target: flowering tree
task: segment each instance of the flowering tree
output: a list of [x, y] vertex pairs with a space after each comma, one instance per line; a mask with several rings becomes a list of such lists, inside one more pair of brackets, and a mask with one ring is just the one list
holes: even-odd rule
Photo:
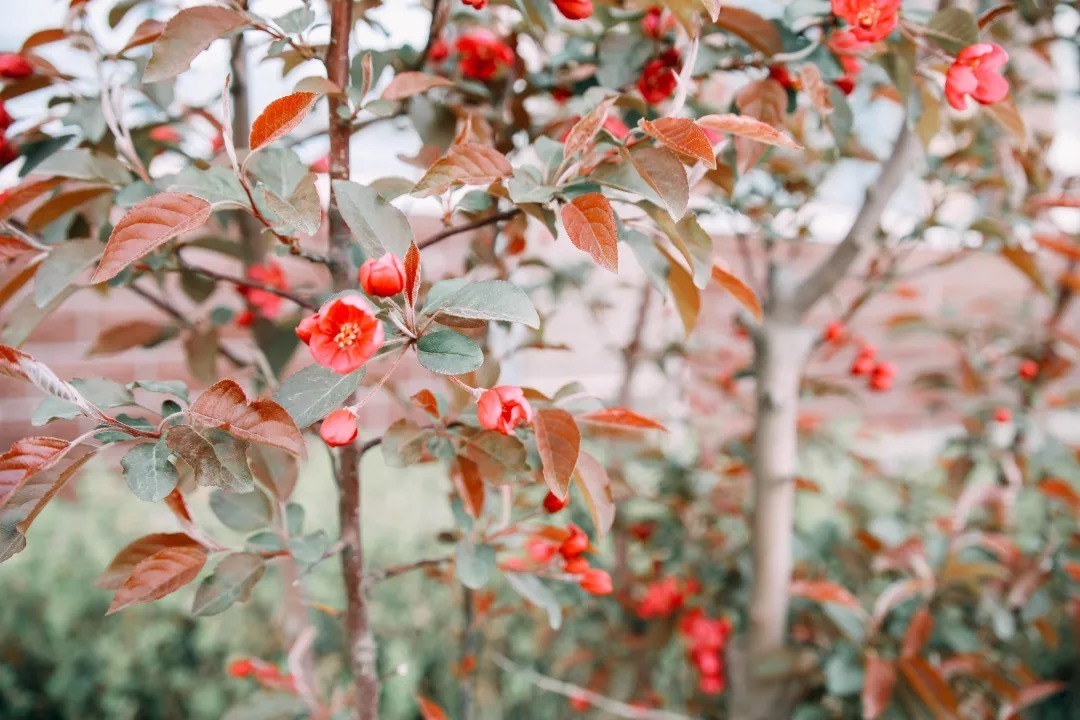
[[[1024, 234], [1075, 264], [1079, 247], [1057, 233], [1049, 209], [1075, 204], [1043, 157], [1044, 138], [1026, 127], [1020, 109], [1048, 92], [1010, 85], [1011, 62], [1044, 63], [1057, 8], [1052, 4], [902, 8], [898, 0], [794, 3], [775, 19], [710, 0], [668, 0], [658, 7], [594, 5], [592, 0], [434, 0], [424, 47], [364, 48], [351, 36], [357, 23], [378, 24], [377, 4], [305, 1], [278, 18], [240, 0], [163, 10], [152, 0], [113, 3], [108, 21], [131, 32], [118, 48], [97, 37], [87, 17], [101, 0], [72, 0], [65, 26], [38, 32], [0, 60], [4, 101], [51, 92], [44, 117], [1, 116], [0, 164], [18, 163], [20, 180], [0, 199], [0, 259], [7, 263], [0, 299], [26, 298], [5, 316], [0, 368], [47, 394], [39, 420], [87, 417], [92, 426], [77, 438], [26, 437], [0, 457], [0, 559], [23, 549], [32, 520], [92, 456], [115, 459], [134, 495], [175, 516], [179, 531], [140, 537], [119, 552], [100, 583], [116, 593], [110, 612], [159, 599], [195, 582], [193, 613], [216, 614], [249, 597], [269, 566], [281, 571], [290, 627], [285, 667], [256, 658], [238, 660], [229, 671], [298, 700], [307, 716], [377, 718], [382, 674], [369, 605], [371, 583], [414, 569], [463, 586], [462, 718], [475, 714], [476, 637], [508, 588], [561, 626], [566, 584], [611, 600], [631, 621], [614, 625], [635, 658], [616, 651], [608, 634], [592, 650], [608, 669], [571, 685], [492, 653], [493, 662], [585, 707], [624, 717], [671, 718], [691, 713], [745, 719], [790, 717], [801, 704], [832, 718], [907, 711], [939, 717], [1009, 715], [1060, 690], [1028, 667], [1010, 692], [982, 688], [995, 671], [931, 635], [935, 616], [960, 613], [955, 587], [992, 579], [1014, 609], [1039, 591], [1060, 599], [1070, 586], [1042, 566], [1068, 550], [1058, 543], [1010, 540], [1007, 505], [1033, 486], [1078, 506], [1076, 491], [1025, 465], [1022, 432], [1003, 450], [986, 430], [1013, 421], [1010, 408], [979, 409], [958, 464], [984, 453], [1007, 473], [993, 487], [971, 486], [958, 468], [957, 511], [936, 528], [949, 553], [876, 537], [852, 503], [852, 538], [845, 552], [795, 569], [796, 491], [814, 484], [801, 476], [799, 448], [814, 447], [813, 425], [799, 411], [800, 397], [814, 393], [813, 359], [855, 347], [850, 373], [878, 392], [890, 391], [898, 370], [851, 328], [856, 312], [903, 277], [910, 248], [942, 229], [974, 231], [987, 242], [935, 264], [943, 268], [980, 252], [998, 253], [1050, 296], [1046, 334], [966, 360], [964, 391], [1004, 371], [1026, 413], [1037, 407], [1040, 387], [1065, 374], [1056, 333], [1076, 283], [1072, 264], [1051, 284], [1033, 255], [1012, 240]], [[559, 305], [558, 268], [535, 254], [553, 238], [596, 266], [576, 283], [603, 283], [633, 256], [643, 305], [626, 353], [626, 391], [610, 405], [576, 384], [549, 395], [499, 379], [524, 348], [547, 349], [545, 318]], [[744, 361], [753, 389], [750, 439], [720, 436], [702, 418], [630, 408], [652, 297], [669, 299], [689, 338], [652, 359], [701, 361], [692, 348], [700, 310], [719, 296], [753, 346]], [[18, 348], [62, 301], [93, 288], [121, 302], [136, 298], [168, 316], [168, 324], [108, 329], [96, 349], [115, 352], [180, 340], [200, 389], [173, 378], [148, 378], [126, 386], [104, 379], [67, 381]], [[360, 458], [377, 447], [394, 467], [438, 462], [454, 491], [453, 553], [396, 568], [370, 569], [363, 554]], [[331, 672], [319, 663], [302, 587], [287, 580], [337, 556], [347, 601], [340, 619], [346, 668]], [[351, 147], [369, 126], [395, 123], [422, 142], [415, 179], [351, 180]], [[332, 447], [341, 537], [304, 530], [302, 508], [290, 502], [298, 462], [324, 446]], [[818, 187], [859, 163], [877, 168], [851, 221], [833, 246], [814, 245], [812, 208], [828, 206]], [[221, 99], [207, 108], [180, 104], [169, 87], [212, 42], [228, 37], [232, 67], [220, 70]], [[249, 113], [249, 50], [279, 60], [295, 91]], [[424, 378], [410, 410], [379, 435], [363, 408], [409, 371]], [[668, 482], [650, 519], [622, 519], [634, 465], [655, 463]], [[695, 473], [732, 477], [717, 456], [749, 470], [744, 499], [722, 512], [686, 479]], [[251, 534], [240, 548], [211, 537], [187, 504], [195, 493], [209, 493], [212, 511], [228, 526]], [[453, 276], [435, 281], [423, 267], [445, 240], [468, 233], [475, 238]], [[445, 228], [416, 238], [402, 209], [410, 197], [438, 204]], [[680, 690], [647, 660], [674, 643], [697, 688]], [[826, 327], [806, 317], [851, 278], [860, 292]], [[64, 43], [97, 71], [81, 82], [46, 60], [48, 46]], [[883, 227], [883, 213], [905, 179], [921, 194], [917, 212]], [[658, 398], [681, 394], [699, 402], [711, 380], [671, 373]], [[630, 545], [675, 548], [664, 570], [635, 571]], [[700, 452], [689, 466], [661, 452], [658, 435], [691, 437]], [[745, 265], [738, 272], [713, 245], [717, 227], [734, 227]], [[985, 216], [958, 224], [944, 205], [957, 194], [974, 200]], [[305, 164], [295, 148], [329, 138], [327, 157]], [[730, 374], [716, 388], [736, 412], [743, 386]], [[292, 282], [285, 257], [321, 278], [307, 287]], [[1000, 513], [991, 531], [975, 528], [975, 510], [989, 504]], [[530, 296], [514, 281], [539, 268], [551, 272]], [[871, 569], [902, 576], [884, 590], [867, 579]], [[578, 503], [590, 531], [560, 518]], [[418, 699], [424, 718], [447, 717], [433, 700]], [[1006, 645], [990, 645], [1011, 663], [1028, 662]], [[961, 555], [973, 547], [996, 555], [994, 564]], [[224, 272], [222, 257], [242, 261], [243, 272]], [[240, 340], [218, 342], [228, 326], [240, 327]], [[637, 678], [637, 688], [612, 681], [623, 671]], [[297, 137], [317, 117], [321, 133]], [[597, 542], [615, 548], [610, 566]]]

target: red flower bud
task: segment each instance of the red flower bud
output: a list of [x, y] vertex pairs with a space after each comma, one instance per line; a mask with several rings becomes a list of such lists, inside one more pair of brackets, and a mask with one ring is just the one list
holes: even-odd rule
[[567, 573], [578, 575], [584, 574], [585, 572], [589, 571], [590, 567], [587, 559], [583, 557], [579, 556], [567, 560], [565, 564], [565, 569]]
[[247, 659], [238, 659], [229, 664], [227, 671], [229, 675], [235, 678], [244, 678], [249, 677], [255, 672], [255, 667], [251, 660]]
[[369, 295], [379, 297], [388, 297], [398, 294], [403, 290], [405, 283], [405, 270], [402, 262], [394, 253], [386, 253], [380, 259], [370, 258], [364, 262], [359, 271], [359, 281], [362, 288]]
[[587, 18], [591, 16], [593, 12], [593, 5], [592, 0], [553, 0], [554, 4], [561, 14], [568, 19], [573, 20], [579, 20]]
[[356, 422], [357, 416], [353, 411], [347, 408], [343, 408], [334, 411], [323, 420], [320, 429], [320, 435], [326, 444], [332, 447], [338, 447], [347, 445], [354, 441], [358, 433]]
[[660, 54], [661, 56], [650, 61], [645, 65], [638, 83], [638, 88], [646, 102], [653, 104], [659, 103], [671, 96], [677, 86], [677, 74], [681, 66], [681, 57], [677, 51], [673, 49]]
[[27, 77], [33, 73], [33, 68], [29, 62], [22, 56], [14, 53], [2, 53], [0, 56], [0, 77], [8, 79], [19, 79]]
[[449, 48], [446, 43], [440, 38], [434, 41], [431, 47], [428, 57], [429, 61], [433, 63], [440, 63], [447, 59], [449, 55]]
[[156, 142], [166, 144], [175, 144], [181, 142], [181, 137], [178, 131], [173, 127], [166, 125], [160, 125], [152, 129], [149, 134], [149, 138]]
[[483, 428], [500, 432], [507, 435], [512, 435], [515, 427], [522, 422], [528, 424], [532, 422], [532, 409], [520, 387], [510, 386], [498, 386], [485, 391], [478, 400], [477, 407], [477, 415], [479, 423]]
[[1010, 422], [1012, 418], [1012, 414], [1010, 409], [1006, 407], [999, 407], [994, 411], [993, 418], [995, 422], [1002, 423], [1006, 423]]
[[0, 103], [0, 132], [6, 131], [15, 121], [7, 111], [2, 101]]
[[462, 0], [463, 4], [473, 7], [476, 10], [482, 10], [487, 4], [487, 0]]
[[577, 525], [571, 524], [568, 527], [570, 533], [568, 537], [564, 540], [559, 549], [560, 554], [567, 560], [572, 559], [586, 552], [589, 546], [589, 540], [587, 535]]
[[826, 327], [823, 334], [824, 340], [828, 342], [837, 342], [843, 339], [846, 333], [846, 327], [841, 321], [831, 321]]
[[549, 491], [543, 501], [543, 506], [546, 512], [553, 514], [558, 512], [567, 506], [569, 499], [569, 495], [565, 498], [560, 499], [557, 495]]
[[582, 589], [591, 594], [598, 595], [606, 595], [612, 593], [613, 589], [612, 579], [609, 573], [603, 570], [594, 568], [586, 571], [580, 576], [579, 583]]
[[857, 357], [850, 369], [850, 374], [856, 376], [867, 375], [871, 373], [875, 366], [874, 361], [868, 357]]
[[1037, 362], [1031, 359], [1025, 359], [1020, 364], [1018, 372], [1020, 377], [1029, 381], [1033, 380], [1038, 376], [1040, 368]]

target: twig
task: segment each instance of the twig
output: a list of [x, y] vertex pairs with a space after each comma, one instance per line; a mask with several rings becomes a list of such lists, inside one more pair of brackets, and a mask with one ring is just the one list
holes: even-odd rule
[[189, 264], [180, 254], [179, 249], [176, 254], [181, 268], [214, 280], [230, 283], [234, 285], [260, 290], [286, 299], [302, 307], [313, 310], [318, 310], [318, 305], [287, 290], [279, 288], [244, 277], [237, 277], [199, 266]]
[[[192, 327], [193, 323], [182, 313], [166, 301], [138, 286], [132, 284], [129, 289], [174, 319], [186, 328]], [[242, 360], [226, 347], [220, 346], [217, 351], [236, 367], [245, 367], [249, 364]]]
[[696, 720], [693, 716], [657, 709], [643, 708], [618, 701], [583, 687], [552, 678], [515, 663], [499, 653], [492, 653], [492, 660], [499, 667], [505, 671], [522, 675], [531, 683], [544, 690], [571, 698], [579, 698], [589, 702], [595, 708], [615, 716], [635, 720]]
[[449, 562], [454, 559], [449, 556], [444, 557], [424, 559], [401, 565], [388, 568], [369, 574], [366, 579], [366, 584], [374, 584], [420, 569], [431, 567], [435, 567]]
[[456, 226], [452, 226], [425, 239], [418, 244], [418, 248], [422, 250], [446, 239], [451, 237], [513, 218], [523, 211], [515, 208], [510, 210], [504, 211]]
[[616, 400], [620, 406], [626, 406], [629, 402], [633, 379], [641, 359], [642, 339], [651, 303], [652, 287], [647, 283], [643, 285], [639, 309], [632, 336], [624, 351], [625, 363], [623, 380]]
[[890, 199], [909, 169], [920, 144], [918, 137], [909, 126], [905, 117], [891, 155], [884, 163], [880, 175], [867, 189], [865, 200], [848, 233], [836, 248], [800, 283], [783, 307], [789, 315], [800, 318], [842, 279], [877, 231], [880, 219]]

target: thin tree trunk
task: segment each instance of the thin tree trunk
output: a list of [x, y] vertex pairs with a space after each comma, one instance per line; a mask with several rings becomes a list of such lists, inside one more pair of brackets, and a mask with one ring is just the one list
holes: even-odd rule
[[[234, 143], [238, 148], [246, 148], [249, 144], [251, 118], [248, 88], [248, 68], [247, 47], [243, 32], [239, 32], [231, 39], [229, 60], [231, 80], [229, 92], [232, 115], [232, 125], [231, 129]], [[250, 213], [237, 211], [235, 217], [240, 229], [243, 252], [243, 259], [245, 266], [258, 262], [266, 252], [268, 243], [264, 239], [261, 225]], [[247, 10], [248, 0], [239, 0], [240, 8]]]
[[[349, 666], [353, 676], [354, 720], [374, 720], [378, 717], [379, 685], [376, 664], [376, 648], [369, 620], [366, 592], [364, 585], [364, 561], [361, 534], [361, 486], [359, 470], [360, 452], [357, 443], [341, 448], [338, 459], [339, 517], [343, 547], [341, 558], [346, 597], [345, 642]], [[349, 66], [349, 41], [353, 24], [352, 0], [331, 0], [331, 36], [325, 60], [329, 80], [341, 87], [347, 87]], [[330, 95], [329, 100], [330, 171], [331, 179], [348, 179], [350, 171], [351, 122], [347, 115], [343, 119], [339, 110], [348, 108], [347, 101], [342, 95]], [[332, 263], [331, 270], [335, 289], [345, 289], [354, 286], [350, 260], [352, 240], [335, 201], [331, 200], [329, 211], [329, 253]]]

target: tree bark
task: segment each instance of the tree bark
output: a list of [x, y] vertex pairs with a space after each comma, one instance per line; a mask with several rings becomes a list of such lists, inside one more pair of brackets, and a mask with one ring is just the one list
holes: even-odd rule
[[[234, 145], [239, 148], [249, 147], [249, 140], [251, 119], [248, 86], [248, 69], [247, 46], [243, 32], [238, 32], [230, 42], [230, 55], [229, 59], [231, 82], [229, 90], [232, 115], [231, 128]], [[261, 224], [248, 212], [236, 211], [235, 217], [240, 229], [244, 265], [249, 266], [261, 260], [268, 248], [268, 243], [263, 237]], [[239, 4], [242, 9], [247, 9], [248, 0], [240, 0]]]
[[[340, 449], [338, 457], [337, 480], [339, 488], [338, 511], [342, 544], [341, 563], [346, 595], [345, 642], [348, 663], [353, 677], [353, 720], [374, 720], [378, 717], [379, 685], [376, 664], [376, 648], [369, 620], [364, 577], [364, 561], [361, 531], [361, 486], [359, 468], [361, 456], [359, 447], [355, 442]], [[331, 0], [331, 36], [325, 59], [328, 79], [340, 87], [348, 86], [349, 58], [349, 42], [353, 24], [352, 0]], [[351, 121], [347, 113], [348, 101], [343, 95], [330, 95], [329, 101], [330, 173], [331, 179], [348, 179], [350, 174]], [[352, 240], [333, 196], [329, 208], [329, 256], [332, 262], [331, 271], [335, 289], [340, 290], [354, 286], [351, 260]]]

